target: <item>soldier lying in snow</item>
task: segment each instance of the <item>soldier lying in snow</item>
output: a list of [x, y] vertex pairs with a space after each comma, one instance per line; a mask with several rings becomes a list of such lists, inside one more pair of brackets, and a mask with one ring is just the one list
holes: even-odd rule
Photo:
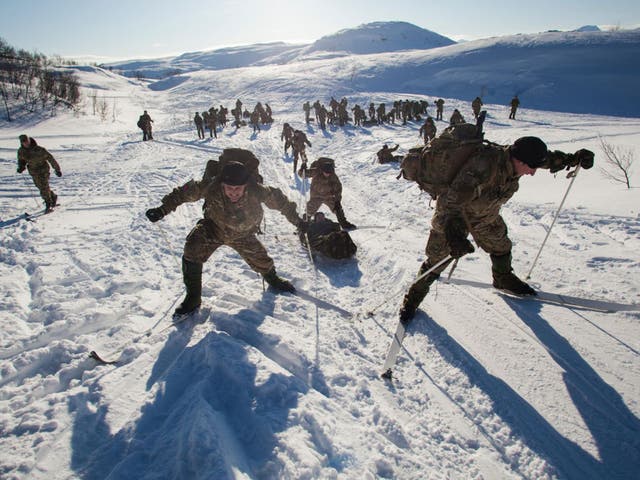
[[342, 230], [339, 224], [326, 218], [323, 212], [318, 212], [313, 216], [313, 220], [307, 225], [306, 232], [299, 230], [299, 237], [302, 244], [306, 247], [309, 246], [312, 252], [318, 252], [328, 257], [336, 259], [345, 259], [354, 255], [357, 251], [357, 247], [352, 240], [348, 232]]

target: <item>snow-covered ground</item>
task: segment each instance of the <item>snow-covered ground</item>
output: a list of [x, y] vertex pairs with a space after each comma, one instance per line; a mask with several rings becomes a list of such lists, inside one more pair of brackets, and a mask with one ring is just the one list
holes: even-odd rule
[[[398, 166], [373, 164], [374, 154], [384, 143], [401, 144], [400, 154], [419, 142], [419, 124], [320, 129], [304, 125], [300, 99], [328, 101], [333, 92], [323, 89], [325, 78], [309, 69], [303, 79], [244, 89], [273, 66], [220, 72], [204, 72], [172, 88], [154, 90], [107, 73], [81, 72], [81, 81], [116, 103], [117, 114], [102, 122], [87, 105], [81, 115], [64, 114], [38, 122], [0, 125], [0, 478], [7, 479], [133, 478], [394, 479], [633, 479], [640, 470], [640, 193], [604, 179], [596, 169], [580, 172], [531, 277], [541, 290], [584, 299], [581, 305], [567, 306], [505, 297], [472, 282], [490, 283], [489, 256], [480, 251], [461, 259], [451, 282], [435, 285], [409, 329], [391, 383], [379, 377], [395, 327], [401, 298], [422, 262], [431, 213], [428, 198], [413, 184], [396, 178]], [[280, 134], [284, 121], [305, 130], [312, 144], [309, 157], [333, 156], [343, 183], [346, 218], [365, 228], [351, 232], [359, 250], [354, 261], [338, 262], [319, 258], [312, 264], [283, 216], [267, 209], [263, 240], [280, 273], [299, 287], [354, 314], [350, 319], [292, 295], [263, 291], [261, 279], [229, 248], [220, 248], [204, 267], [203, 309], [192, 319], [173, 327], [171, 313], [184, 295], [179, 263], [185, 237], [202, 213], [200, 203], [185, 205], [155, 225], [143, 214], [173, 188], [202, 174], [205, 163], [229, 146], [251, 149], [260, 159], [265, 183], [279, 188], [302, 208], [306, 187], [292, 173], [292, 159], [284, 154]], [[505, 106], [487, 104], [486, 138], [504, 144], [524, 135], [540, 135], [553, 150], [592, 149], [602, 165], [599, 138], [639, 152], [640, 119], [519, 110], [517, 121], [509, 121]], [[542, 171], [521, 181], [521, 189], [502, 211], [514, 243], [514, 268], [523, 278], [528, 272], [570, 180]], [[32, 134], [60, 163], [64, 177], [50, 180], [62, 204], [46, 217], [29, 176], [15, 174], [15, 154], [20, 133]], [[258, 133], [227, 127], [214, 139], [196, 140], [193, 112], [221, 104], [231, 107], [237, 96], [250, 108], [258, 101], [270, 103], [276, 122]], [[425, 96], [399, 95], [385, 90], [348, 95], [349, 104], [438, 97], [437, 90]], [[154, 141], [144, 143], [134, 123], [145, 108], [154, 119]], [[445, 118], [457, 107], [470, 118], [470, 103], [446, 98]], [[92, 349], [119, 366], [98, 365], [88, 355]], [[22, 213], [30, 212], [36, 221], [25, 221]], [[631, 185], [640, 183], [638, 167]]]

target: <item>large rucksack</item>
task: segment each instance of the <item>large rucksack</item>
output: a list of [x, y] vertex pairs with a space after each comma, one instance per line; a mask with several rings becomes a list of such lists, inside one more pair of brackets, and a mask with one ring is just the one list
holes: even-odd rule
[[415, 181], [419, 184], [420, 188], [428, 193], [434, 198], [446, 191], [453, 180], [463, 166], [474, 154], [487, 147], [484, 143], [482, 129], [485, 112], [482, 112], [478, 120], [478, 124], [462, 123], [450, 126], [428, 144], [424, 146], [411, 149], [401, 162], [401, 176], [411, 181]]
[[232, 161], [242, 163], [250, 173], [251, 177], [259, 183], [263, 183], [263, 178], [259, 173], [259, 160], [251, 151], [238, 148], [225, 148], [219, 158], [219, 160], [208, 160], [202, 180], [205, 181], [210, 180], [217, 176], [225, 165]]

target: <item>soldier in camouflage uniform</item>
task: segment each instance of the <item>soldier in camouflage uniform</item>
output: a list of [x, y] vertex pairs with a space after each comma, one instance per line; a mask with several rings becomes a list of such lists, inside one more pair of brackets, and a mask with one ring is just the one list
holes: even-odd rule
[[196, 126], [197, 130], [198, 138], [200, 139], [204, 139], [205, 137], [204, 129], [203, 124], [203, 119], [200, 115], [199, 112], [196, 112], [194, 118], [194, 122]]
[[343, 208], [341, 204], [342, 194], [342, 185], [339, 179], [335, 173], [335, 162], [331, 158], [322, 157], [311, 164], [309, 168], [303, 163], [297, 175], [312, 179], [310, 190], [310, 198], [307, 204], [306, 211], [307, 215], [313, 215], [320, 207], [323, 204], [327, 205], [336, 216], [341, 227], [345, 229], [353, 229], [357, 227], [351, 223], [346, 219]]
[[[510, 147], [488, 146], [478, 151], [464, 164], [453, 180], [446, 192], [438, 196], [430, 234], [425, 250], [427, 258], [420, 268], [420, 275], [450, 255], [455, 260], [475, 250], [467, 238], [469, 232], [478, 246], [490, 254], [494, 287], [520, 295], [535, 295], [535, 291], [512, 272], [512, 243], [508, 236], [507, 226], [500, 214], [500, 208], [518, 191], [520, 178], [524, 175], [535, 175], [537, 168], [549, 168], [552, 173], [570, 165], [574, 166], [579, 162], [584, 169], [593, 166], [593, 153], [587, 150], [579, 150], [571, 156], [557, 151], [548, 154], [546, 144], [537, 137], [521, 137]], [[430, 286], [448, 266], [447, 262], [412, 285], [405, 296], [400, 312], [400, 321], [407, 322], [414, 317], [416, 310], [428, 292]]]
[[281, 135], [281, 140], [284, 140], [284, 147], [285, 155], [287, 155], [290, 147], [293, 149], [292, 145], [294, 130], [288, 123], [284, 123]]
[[436, 115], [436, 120], [443, 120], [443, 108], [445, 101], [441, 98], [439, 98], [435, 103], [437, 108]]
[[423, 136], [424, 142], [426, 144], [432, 139], [436, 136], [437, 131], [437, 127], [436, 127], [432, 117], [427, 117], [426, 121], [421, 127], [419, 131], [419, 135]]
[[18, 150], [17, 155], [18, 163], [17, 172], [22, 173], [26, 168], [31, 176], [45, 203], [45, 213], [49, 213], [57, 203], [57, 195], [50, 188], [49, 184], [50, 170], [50, 165], [54, 170], [56, 176], [61, 177], [62, 173], [59, 165], [53, 156], [44, 148], [38, 145], [35, 139], [30, 138], [26, 135], [20, 135], [19, 138], [21, 146]]
[[398, 150], [399, 144], [392, 148], [391, 148], [385, 143], [382, 148], [377, 153], [378, 162], [382, 164], [393, 162], [398, 162], [403, 158], [400, 156], [394, 156], [393, 153]]
[[520, 102], [517, 95], [515, 95], [512, 99], [510, 103], [511, 109], [509, 117], [509, 119], [515, 119], [517, 110], [520, 104]]
[[313, 221], [309, 222], [307, 229], [303, 232], [299, 232], [299, 237], [302, 244], [313, 252], [318, 252], [331, 258], [338, 259], [345, 259], [354, 255], [357, 251], [357, 247], [351, 238], [348, 232], [342, 230], [339, 224], [326, 218], [323, 212], [317, 212], [313, 217]]
[[480, 116], [481, 107], [483, 106], [483, 102], [479, 96], [477, 96], [472, 102], [472, 110], [475, 118], [477, 121], [479, 114]]
[[154, 122], [146, 110], [145, 110], [141, 116], [140, 116], [137, 124], [139, 128], [143, 131], [143, 141], [151, 140], [153, 139], [152, 134], [152, 123]]
[[235, 149], [225, 149], [220, 158], [224, 165], [219, 174], [211, 180], [196, 181], [192, 180], [163, 197], [161, 206], [147, 210], [146, 214], [150, 221], [155, 222], [176, 209], [179, 205], [204, 199], [204, 216], [196, 225], [187, 236], [182, 259], [183, 278], [187, 293], [183, 302], [174, 312], [179, 315], [191, 312], [201, 305], [202, 273], [203, 264], [221, 246], [226, 245], [238, 252], [251, 268], [262, 275], [265, 281], [277, 291], [295, 292], [295, 288], [290, 282], [278, 276], [273, 261], [256, 236], [263, 217], [262, 204], [279, 211], [296, 227], [303, 230], [305, 224], [297, 214], [295, 203], [289, 201], [279, 189], [258, 184], [243, 163], [231, 160], [236, 157], [242, 161], [253, 154], [247, 150]]
[[306, 166], [307, 161], [306, 148], [307, 144], [310, 148], [312, 145], [305, 133], [299, 130], [294, 130], [293, 138], [292, 143], [292, 148], [294, 157], [293, 164], [293, 170], [295, 175], [297, 168], [298, 160], [301, 159], [302, 161], [302, 165]]

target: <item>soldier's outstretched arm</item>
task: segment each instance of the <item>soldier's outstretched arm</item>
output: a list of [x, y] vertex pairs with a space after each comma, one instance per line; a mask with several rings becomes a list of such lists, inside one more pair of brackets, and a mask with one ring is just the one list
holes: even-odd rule
[[196, 181], [192, 179], [180, 187], [174, 188], [172, 192], [162, 198], [162, 208], [165, 215], [174, 211], [181, 204], [190, 202], [194, 202], [204, 198], [209, 182]]
[[280, 211], [291, 224], [297, 227], [300, 225], [301, 219], [297, 212], [296, 204], [288, 199], [278, 188], [259, 185], [258, 186], [261, 192], [262, 201], [268, 208]]

